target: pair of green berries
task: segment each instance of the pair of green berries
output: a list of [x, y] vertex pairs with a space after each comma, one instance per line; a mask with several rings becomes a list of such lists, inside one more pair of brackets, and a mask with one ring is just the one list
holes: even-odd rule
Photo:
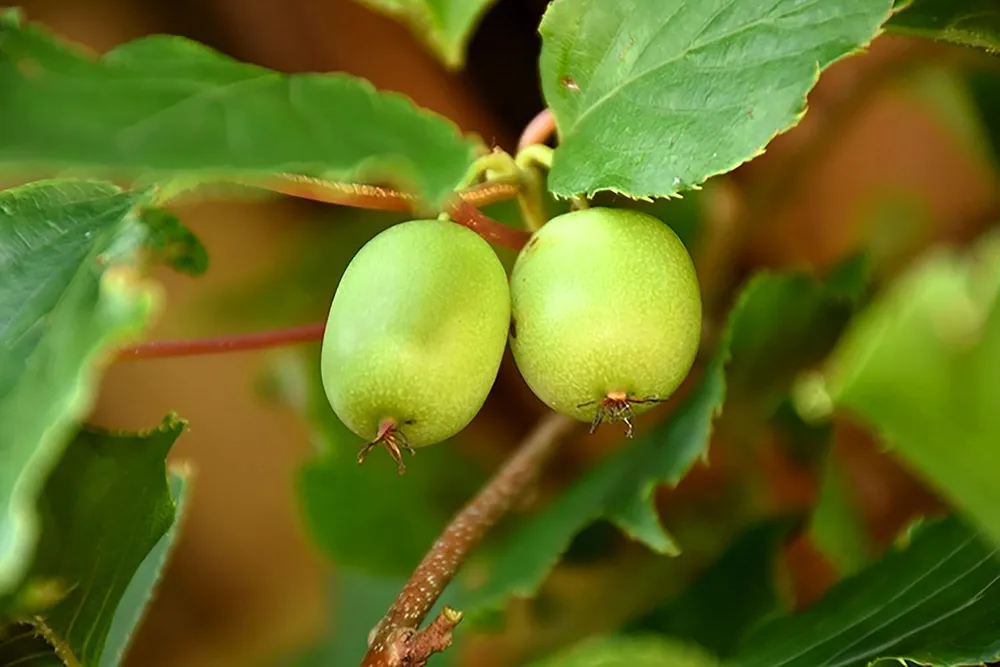
[[518, 369], [533, 392], [553, 410], [596, 426], [603, 420], [624, 421], [631, 432], [631, 418], [671, 395], [691, 369], [701, 337], [701, 298], [693, 262], [678, 236], [659, 219], [634, 211], [593, 207], [555, 217], [533, 235], [516, 260], [509, 283], [504, 268], [488, 243], [469, 229], [446, 220], [418, 220], [397, 224], [373, 238], [357, 253], [345, 271], [332, 302], [322, 349], [322, 377], [327, 397], [342, 423], [370, 443], [359, 455], [359, 463], [372, 445], [385, 445], [403, 472], [400, 450], [438, 443], [463, 430], [480, 410], [496, 378], [508, 339]]

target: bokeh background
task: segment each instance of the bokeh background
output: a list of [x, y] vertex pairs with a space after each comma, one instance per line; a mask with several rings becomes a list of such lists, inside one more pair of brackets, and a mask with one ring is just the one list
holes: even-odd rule
[[[711, 184], [696, 200], [699, 231], [692, 248], [703, 279], [708, 327], [717, 326], [736, 286], [759, 267], [829, 268], [860, 248], [874, 252], [877, 270], [887, 275], [933, 241], [966, 241], [1000, 218], [997, 172], [986, 125], [957, 72], [975, 54], [927, 42], [883, 35], [866, 54], [840, 62], [822, 76], [802, 125], [774, 141], [764, 156]], [[180, 544], [127, 663], [132, 667], [209, 667], [280, 664], [284, 657], [327, 636], [358, 631], [331, 604], [331, 589], [350, 584], [305, 534], [294, 489], [297, 470], [314, 455], [311, 428], [296, 411], [273, 400], [268, 378], [275, 367], [275, 353], [251, 353], [119, 363], [107, 373], [92, 421], [105, 426], [146, 429], [172, 409], [191, 422], [171, 457], [190, 464], [195, 478]], [[473, 38], [465, 71], [448, 73], [402, 25], [347, 0], [23, 0], [27, 17], [99, 52], [142, 35], [163, 32], [191, 36], [237, 58], [283, 71], [345, 71], [368, 79], [381, 89], [399, 91], [495, 144], [512, 151], [521, 128], [542, 106], [536, 67], [540, 43], [536, 30], [545, 0], [498, 0]], [[162, 272], [168, 304], [152, 335], [164, 338], [201, 336], [319, 320], [336, 284], [311, 270], [325, 260], [339, 267], [362, 241], [391, 219], [314, 203], [271, 197], [181, 204], [174, 208], [209, 248], [211, 267], [199, 280]], [[470, 631], [453, 657], [459, 665], [516, 666], [546, 647], [614, 624], [651, 590], [623, 590], [618, 573], [627, 568], [657, 569], [659, 560], [600, 525], [586, 534], [570, 563], [546, 582], [546, 599], [558, 615], [529, 603], [514, 603], [502, 631]], [[703, 523], [724, 524], [731, 508], [734, 477], [758, 507], [795, 509], [816, 501], [819, 479], [788, 461], [778, 434], [721, 427], [714, 440], [711, 467], [700, 467], [675, 491], [661, 493], [665, 523], [692, 536]], [[833, 443], [874, 546], [884, 548], [912, 516], [939, 508], [939, 501], [857, 425], [839, 418]], [[488, 406], [460, 443], [482, 476], [497, 465], [543, 412], [507, 360]], [[782, 568], [795, 603], [805, 605], [822, 594], [835, 575], [805, 537], [788, 544]], [[617, 433], [570, 442], [538, 493], [543, 496], [617, 444]], [[462, 502], [464, 487], [446, 502]], [[694, 547], [689, 567], [700, 564]], [[353, 502], [367, 502], [362, 488]]]

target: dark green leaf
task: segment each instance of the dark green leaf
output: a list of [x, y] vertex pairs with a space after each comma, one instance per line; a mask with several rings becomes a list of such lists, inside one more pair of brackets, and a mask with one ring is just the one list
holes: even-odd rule
[[447, 524], [454, 513], [475, 491], [485, 476], [461, 456], [452, 441], [420, 449], [407, 468], [406, 476], [399, 476], [391, 459], [382, 451], [373, 451], [362, 467], [357, 464], [355, 456], [365, 442], [343, 426], [329, 405], [322, 388], [317, 351], [311, 350], [284, 360], [282, 393], [309, 421], [321, 456], [303, 465], [296, 482], [304, 524], [313, 539], [336, 565], [382, 575], [408, 575]]
[[859, 255], [844, 262], [822, 280], [804, 273], [785, 274], [765, 273], [759, 276], [754, 284], [753, 307], [742, 312], [732, 338], [731, 351], [733, 359], [727, 374], [730, 391], [766, 404], [769, 414], [783, 400], [794, 377], [806, 366], [821, 360], [833, 346], [855, 309], [867, 285], [869, 268], [866, 257]]
[[777, 589], [777, 558], [795, 522], [779, 518], [757, 524], [736, 538], [726, 551], [677, 597], [633, 624], [630, 629], [641, 632], [653, 632], [694, 642], [724, 658], [732, 655], [741, 638], [762, 618], [782, 609], [784, 605]]
[[0, 627], [0, 667], [64, 667], [64, 663], [56, 657], [51, 646], [39, 633], [37, 629], [25, 624], [14, 624], [4, 627]]
[[1000, 73], [993, 69], [975, 69], [967, 73], [967, 84], [973, 100], [979, 112], [985, 132], [991, 146], [995, 164], [1000, 165]]
[[81, 418], [90, 408], [100, 363], [111, 345], [140, 332], [149, 318], [155, 301], [151, 286], [141, 283], [133, 267], [145, 236], [133, 211], [143, 200], [142, 194], [121, 192], [109, 184], [80, 181], [50, 181], [0, 192], [0, 365], [0, 511], [0, 595], [20, 580], [38, 533], [34, 505], [43, 482]]
[[896, 0], [897, 12], [886, 25], [887, 30], [900, 34], [913, 35], [952, 43], [964, 46], [977, 47], [993, 52], [1000, 50], [1000, 6], [993, 0]]
[[719, 661], [699, 647], [671, 640], [655, 637], [607, 637], [586, 641], [561, 654], [539, 662], [532, 663], [532, 667], [716, 667]]
[[464, 64], [466, 45], [479, 20], [488, 8], [496, 0], [358, 0], [363, 4], [405, 22], [430, 48], [440, 60], [450, 68], [458, 68]]
[[202, 275], [208, 268], [208, 253], [194, 233], [184, 226], [174, 214], [161, 209], [151, 207], [142, 211], [141, 219], [147, 228], [146, 244], [160, 262], [167, 264], [179, 272], [194, 276]]
[[401, 95], [376, 92], [368, 83], [344, 74], [303, 74], [290, 76], [233, 60], [197, 43], [178, 37], [152, 36], [122, 45], [95, 62], [78, 49], [62, 46], [36, 27], [22, 25], [17, 13], [0, 13], [0, 155], [0, 164], [106, 169], [131, 175], [194, 178], [202, 180], [256, 180], [284, 172], [321, 177], [335, 181], [388, 181], [440, 204], [460, 182], [480, 145], [463, 139], [451, 122], [419, 109]]
[[144, 559], [126, 588], [117, 607], [110, 627], [107, 634], [106, 644], [99, 663], [100, 667], [117, 667], [122, 661], [132, 636], [137, 629], [174, 549], [183, 519], [187, 489], [187, 477], [178, 473], [172, 473], [169, 480], [170, 494], [175, 504], [174, 518], [170, 527]]
[[861, 510], [838, 459], [830, 452], [823, 473], [820, 492], [809, 529], [811, 538], [816, 547], [826, 556], [842, 575], [854, 574], [868, 563], [871, 553], [871, 546]]
[[740, 654], [727, 667], [864, 667], [879, 658], [891, 658], [940, 667], [978, 665], [1000, 659], [1000, 562], [995, 549], [954, 518], [922, 527], [908, 548], [890, 553], [880, 561], [854, 577], [839, 583], [825, 598], [803, 614], [776, 619], [749, 636]]
[[997, 444], [1000, 440], [1000, 410], [996, 410], [1000, 387], [1000, 305], [996, 296], [1000, 287], [1000, 234], [992, 234], [966, 256], [941, 248], [931, 251], [857, 318], [827, 363], [825, 389], [834, 405], [842, 406], [870, 423], [910, 466], [937, 487], [996, 540], [1000, 543], [1000, 487], [996, 483]]
[[795, 125], [805, 110], [805, 96], [815, 84], [819, 70], [868, 44], [889, 15], [892, 0], [770, 0], [554, 0], [542, 21], [541, 76], [545, 97], [556, 118], [560, 139], [549, 181], [552, 191], [565, 196], [611, 190], [637, 197], [667, 196], [696, 186], [709, 177], [730, 170], [761, 153], [775, 135]]
[[157, 430], [142, 435], [115, 434], [86, 428], [77, 435], [46, 482], [38, 504], [43, 526], [31, 566], [15, 597], [21, 606], [33, 597], [31, 591], [49, 587], [62, 593], [54, 604], [25, 615], [21, 620], [40, 630], [66, 664], [84, 667], [115, 667], [156, 580], [167, 545], [163, 543], [176, 519], [176, 507], [167, 478], [165, 458], [185, 424], [169, 416]]

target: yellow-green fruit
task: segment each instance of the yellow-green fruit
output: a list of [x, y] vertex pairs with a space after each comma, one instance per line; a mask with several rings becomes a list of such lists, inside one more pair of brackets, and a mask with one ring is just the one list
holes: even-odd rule
[[512, 320], [510, 343], [517, 366], [532, 391], [552, 409], [583, 421], [594, 421], [595, 417], [638, 414], [671, 395], [690, 371], [700, 343], [702, 310], [699, 286], [692, 260], [680, 239], [664, 222], [640, 212], [603, 208], [592, 208], [557, 216], [538, 230], [518, 256], [511, 278]]
[[392, 423], [403, 445], [416, 447], [437, 443], [462, 430], [480, 410], [495, 380], [505, 346], [510, 314], [509, 289], [505, 270], [489, 244], [472, 231], [453, 222], [438, 220], [416, 220], [393, 226], [370, 240], [354, 257], [342, 277], [331, 306], [322, 348], [322, 379], [328, 399], [342, 423], [368, 442], [380, 439], [385, 424]]

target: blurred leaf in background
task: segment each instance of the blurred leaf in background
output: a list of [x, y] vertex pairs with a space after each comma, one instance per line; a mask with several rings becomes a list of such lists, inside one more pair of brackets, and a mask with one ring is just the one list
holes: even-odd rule
[[989, 234], [965, 255], [946, 248], [934, 248], [857, 317], [825, 366], [825, 386], [819, 388], [820, 412], [829, 400], [866, 420], [905, 460], [1000, 543], [1000, 489], [995, 482], [996, 445], [1000, 440], [1000, 413], [995, 406], [1000, 391], [1000, 319], [1000, 233]]
[[1000, 51], [1000, 7], [992, 0], [895, 0], [894, 15], [887, 24], [887, 29], [892, 32], [944, 41], [959, 45], [981, 48], [991, 52]]
[[743, 637], [760, 621], [770, 615], [787, 610], [788, 602], [779, 587], [778, 576], [781, 550], [796, 524], [792, 518], [778, 518], [759, 522], [735, 537], [723, 554], [703, 571], [676, 597], [630, 625], [630, 632], [652, 632], [697, 643], [722, 659], [731, 656]]
[[466, 55], [465, 51], [467, 43], [482, 16], [496, 0], [357, 0], [361, 3], [404, 22], [434, 53], [450, 69], [460, 69], [464, 64]]
[[718, 661], [712, 656], [697, 646], [659, 637], [611, 637], [588, 640], [553, 657], [533, 663], [530, 667], [662, 667], [668, 665], [672, 667], [717, 667]]

